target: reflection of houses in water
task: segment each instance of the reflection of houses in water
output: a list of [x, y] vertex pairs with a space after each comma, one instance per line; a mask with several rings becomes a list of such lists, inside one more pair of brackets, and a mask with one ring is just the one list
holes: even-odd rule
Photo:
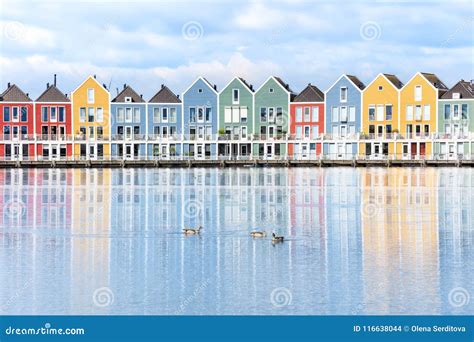
[[[474, 266], [473, 254], [465, 253], [465, 246], [472, 246], [474, 243], [474, 221], [473, 217], [474, 189], [474, 174], [470, 169], [456, 168], [443, 168], [438, 171], [439, 180], [438, 187], [439, 229], [439, 237], [440, 283], [441, 293], [448, 293], [453, 289], [460, 286], [466, 288], [469, 292], [468, 284], [473, 284], [472, 270]], [[469, 305], [457, 308], [450, 306], [448, 296], [442, 298], [445, 307], [452, 307], [453, 313], [460, 314], [464, 314], [468, 313]], [[471, 302], [473, 293], [471, 291]]]
[[[423, 295], [436, 300], [438, 293], [427, 293], [428, 289], [436, 289], [432, 282], [438, 282], [437, 278], [422, 276], [415, 279], [414, 275], [421, 274], [418, 270], [421, 264], [425, 268], [422, 274], [436, 275], [438, 267], [438, 235], [437, 226], [438, 222], [437, 207], [437, 169], [423, 168], [401, 168], [395, 169], [370, 168], [361, 170], [361, 180], [362, 202], [361, 206], [363, 241], [363, 259], [366, 270], [379, 270], [375, 274], [365, 274], [364, 277], [379, 280], [364, 284], [364, 301], [378, 307], [377, 313], [404, 313], [405, 307], [393, 308], [393, 304], [384, 300], [389, 293], [399, 292], [398, 298], [406, 298], [411, 301], [416, 299], [416, 290], [425, 291]], [[424, 307], [420, 305], [416, 313], [430, 312], [433, 308]], [[371, 306], [367, 304], [367, 314], [376, 312], [370, 310]], [[434, 301], [433, 306], [440, 304]], [[402, 268], [405, 273], [399, 273]]]

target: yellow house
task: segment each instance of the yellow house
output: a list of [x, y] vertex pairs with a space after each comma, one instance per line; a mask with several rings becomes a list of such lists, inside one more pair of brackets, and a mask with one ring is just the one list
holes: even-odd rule
[[402, 157], [406, 159], [415, 158], [424, 158], [425, 155], [430, 155], [432, 151], [430, 136], [438, 130], [437, 126], [438, 98], [448, 90], [444, 83], [434, 74], [417, 72], [403, 87], [400, 91], [400, 131], [405, 141], [401, 141], [397, 143], [397, 150], [402, 152]]
[[395, 150], [394, 133], [399, 133], [399, 91], [403, 85], [401, 81], [395, 75], [387, 74], [380, 74], [362, 91], [362, 129], [364, 142], [360, 143], [359, 149], [360, 154], [372, 158], [377, 158], [395, 154]]
[[95, 77], [89, 76], [86, 80], [73, 91], [71, 95], [72, 103], [72, 108], [73, 124], [72, 128], [74, 136], [74, 155], [75, 159], [83, 159], [87, 158], [92, 160], [103, 159], [110, 155], [110, 144], [109, 140], [110, 134], [110, 94], [104, 85], [100, 84]]

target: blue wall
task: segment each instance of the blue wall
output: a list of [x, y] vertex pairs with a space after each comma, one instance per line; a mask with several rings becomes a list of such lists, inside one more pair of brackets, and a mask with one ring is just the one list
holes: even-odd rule
[[[325, 133], [332, 133], [333, 131], [332, 126], [339, 126], [342, 124], [349, 126], [354, 126], [356, 133], [360, 132], [361, 122], [361, 99], [362, 95], [360, 90], [344, 75], [326, 94], [325, 115]], [[347, 121], [347, 123], [336, 122], [332, 122], [331, 112], [334, 106], [340, 107], [341, 106], [348, 106], [348, 120], [349, 118], [349, 106], [355, 106], [355, 121]], [[340, 87], [348, 87], [347, 102], [340, 102]]]

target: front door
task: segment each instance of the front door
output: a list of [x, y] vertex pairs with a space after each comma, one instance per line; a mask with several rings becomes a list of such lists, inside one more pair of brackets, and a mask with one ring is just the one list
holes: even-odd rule
[[89, 159], [91, 160], [95, 160], [96, 158], [96, 146], [94, 145], [89, 145]]
[[426, 154], [426, 143], [420, 143], [420, 157], [424, 159]]
[[411, 143], [411, 155], [412, 159], [415, 159], [417, 154], [417, 143]]
[[132, 127], [130, 126], [126, 126], [125, 129], [125, 139], [127, 140], [131, 140], [132, 138]]
[[196, 154], [196, 158], [199, 159], [203, 159], [204, 155], [204, 149], [202, 144], [198, 144], [197, 147]]
[[168, 146], [166, 145], [161, 145], [161, 157], [166, 159], [168, 156]]
[[344, 159], [344, 144], [337, 144], [337, 159]]
[[58, 160], [59, 158], [59, 146], [55, 144], [52, 144], [51, 147], [50, 152], [51, 150], [51, 160]]
[[308, 159], [308, 148], [307, 144], [302, 144], [301, 149], [301, 153], [302, 159]]
[[267, 144], [266, 149], [266, 158], [271, 159], [273, 156], [273, 145], [271, 144]]
[[124, 155], [125, 159], [133, 159], [132, 148], [132, 144], [125, 144], [125, 150], [124, 148], [125, 152]]

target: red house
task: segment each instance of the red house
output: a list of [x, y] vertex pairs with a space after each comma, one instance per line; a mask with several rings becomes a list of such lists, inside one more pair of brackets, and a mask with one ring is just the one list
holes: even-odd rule
[[314, 159], [321, 154], [321, 144], [318, 140], [324, 129], [324, 93], [314, 85], [309, 84], [299, 95], [298, 94], [290, 104], [290, 131], [291, 141], [289, 144], [289, 155], [296, 159]]
[[8, 83], [8, 87], [0, 96], [0, 158], [8, 160], [22, 160], [33, 159], [35, 154], [34, 147], [34, 126], [33, 103], [29, 96], [22, 91], [17, 85]]
[[36, 149], [37, 159], [52, 160], [65, 159], [72, 156], [72, 140], [70, 139], [72, 135], [72, 116], [71, 118], [72, 109], [70, 99], [56, 87], [56, 74], [53, 85], [47, 84], [46, 89], [38, 98], [35, 103], [36, 129], [37, 144]]

